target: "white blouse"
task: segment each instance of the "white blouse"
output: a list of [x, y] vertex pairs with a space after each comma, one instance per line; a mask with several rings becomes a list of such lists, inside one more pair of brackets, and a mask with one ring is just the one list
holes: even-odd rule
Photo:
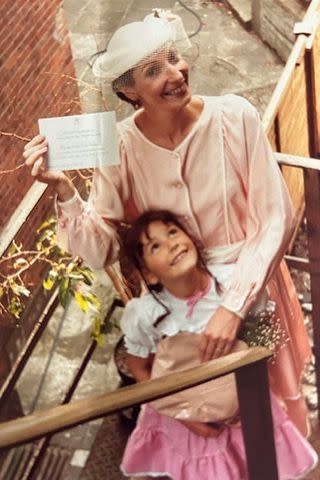
[[295, 224], [293, 210], [287, 190], [265, 134], [257, 112], [245, 99], [231, 94], [219, 97], [202, 97], [204, 108], [194, 127], [175, 150], [166, 149], [150, 142], [136, 126], [134, 115], [118, 124], [121, 165], [96, 169], [88, 203], [83, 202], [78, 195], [71, 202], [57, 203], [59, 243], [65, 250], [81, 257], [93, 268], [101, 268], [117, 259], [119, 250], [118, 238], [113, 222], [125, 220], [129, 222], [148, 209], [171, 209], [186, 227], [205, 248], [214, 249], [241, 243], [241, 248], [236, 258], [237, 263], [230, 285], [224, 293], [223, 306], [241, 316], [245, 316], [265, 286], [280, 262], [289, 242]]
[[[121, 328], [124, 334], [125, 345], [128, 352], [133, 355], [145, 358], [151, 353], [155, 353], [157, 343], [164, 335], [171, 336], [182, 331], [201, 333], [205, 328], [210, 318], [221, 304], [222, 295], [217, 292], [215, 281], [211, 278], [208, 290], [204, 292], [204, 296], [198, 295], [184, 299], [175, 297], [165, 289], [156, 294], [161, 301], [169, 309], [170, 313], [155, 326], [157, 319], [166, 313], [165, 308], [149, 293], [139, 298], [133, 298], [127, 304], [121, 319]], [[227, 288], [230, 281], [235, 264], [217, 264], [209, 266], [209, 270], [223, 288]]]

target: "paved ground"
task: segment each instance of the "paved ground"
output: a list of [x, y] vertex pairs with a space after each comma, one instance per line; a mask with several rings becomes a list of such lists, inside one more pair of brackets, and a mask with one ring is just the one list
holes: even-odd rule
[[[233, 92], [243, 95], [253, 102], [262, 114], [283, 66], [277, 56], [252, 33], [247, 32], [234, 17], [231, 11], [221, 2], [190, 0], [186, 2], [200, 17], [203, 24], [200, 33], [193, 38], [195, 53], [199, 48], [199, 53], [193, 64], [191, 82], [194, 92], [210, 95], [216, 95]], [[159, 2], [147, 0], [103, 0], [64, 0], [64, 6], [68, 16], [74, 55], [78, 77], [90, 84], [95, 84], [87, 62], [89, 57], [97, 51], [104, 49], [111, 35], [118, 26], [133, 21], [140, 20], [155, 7], [170, 8], [182, 17], [188, 33], [192, 33], [198, 28], [198, 20], [178, 3], [171, 0], [163, 0]], [[98, 93], [89, 92], [83, 86], [83, 100], [84, 110], [95, 111], [99, 106]], [[128, 112], [121, 109], [113, 96], [107, 94], [107, 103], [110, 109], [117, 108], [119, 117]]]
[[[278, 57], [253, 34], [245, 30], [224, 3], [217, 1], [190, 0], [185, 2], [200, 16], [203, 25], [199, 34], [193, 37], [194, 49], [197, 53], [192, 64], [191, 83], [195, 92], [202, 94], [215, 95], [232, 92], [245, 96], [263, 113], [283, 66]], [[64, 7], [68, 19], [78, 79], [86, 83], [80, 85], [84, 112], [98, 111], [103, 108], [88, 62], [91, 55], [104, 48], [111, 35], [117, 27], [130, 21], [140, 20], [155, 7], [170, 8], [181, 16], [189, 33], [194, 32], [199, 24], [196, 18], [178, 3], [171, 0], [163, 0], [156, 2], [151, 0], [64, 0]], [[123, 478], [117, 469], [128, 430], [116, 415], [103, 421], [92, 422], [55, 437], [54, 443], [64, 448], [71, 448], [73, 452], [61, 478], [65, 480], [86, 480], [104, 479], [109, 480], [119, 480]], [[117, 387], [118, 381], [111, 359], [110, 346], [105, 346], [97, 354], [86, 378], [77, 394], [78, 397], [99, 393], [104, 389]], [[84, 338], [88, 342], [90, 327], [84, 319], [79, 332], [74, 332], [71, 327], [72, 321], [67, 326], [56, 356], [57, 368], [65, 376], [66, 372], [65, 368], [81, 356]], [[38, 376], [39, 359], [47, 351], [45, 342], [40, 349], [29, 370], [29, 377], [25, 377], [24, 382], [32, 384], [32, 375]], [[108, 91], [104, 89], [109, 109], [116, 109], [118, 117], [121, 118], [128, 113], [128, 107], [123, 108]], [[52, 374], [51, 379], [51, 392], [56, 391], [60, 383], [59, 377]], [[77, 348], [70, 350], [68, 337], [78, 336]], [[52, 401], [51, 397], [42, 399], [40, 403], [43, 407]], [[308, 480], [320, 478], [320, 473], [315, 476], [309, 476]], [[88, 459], [89, 451], [94, 441], [94, 446]], [[79, 313], [75, 313], [77, 320], [79, 325]], [[30, 405], [30, 399], [26, 398], [25, 403]], [[87, 467], [80, 472], [85, 462]], [[50, 391], [48, 383], [45, 391]]]

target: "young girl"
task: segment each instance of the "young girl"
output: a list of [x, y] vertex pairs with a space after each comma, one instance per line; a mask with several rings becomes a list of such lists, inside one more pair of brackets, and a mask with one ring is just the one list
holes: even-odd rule
[[[215, 265], [207, 267], [196, 244], [176, 217], [168, 211], [149, 211], [138, 218], [124, 239], [124, 251], [138, 269], [149, 287], [149, 293], [128, 303], [121, 321], [128, 357], [128, 366], [137, 381], [150, 379], [152, 365], [158, 342], [165, 336], [172, 336], [180, 332], [203, 332], [211, 315], [219, 306], [221, 290], [229, 284], [234, 264]], [[149, 405], [145, 405], [142, 409], [137, 425], [128, 441], [121, 466], [124, 475], [140, 479], [160, 477], [176, 480], [242, 480], [247, 479], [245, 453], [240, 426], [224, 425], [216, 428], [209, 424], [199, 422], [183, 421], [161, 414]], [[273, 396], [272, 405], [277, 455], [280, 480], [299, 478], [313, 468], [317, 461], [316, 453], [288, 418]]]

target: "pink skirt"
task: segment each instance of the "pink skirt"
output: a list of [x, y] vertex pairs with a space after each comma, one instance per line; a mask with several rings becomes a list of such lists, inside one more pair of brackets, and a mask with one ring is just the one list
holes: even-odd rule
[[303, 316], [294, 285], [287, 267], [283, 260], [279, 267], [268, 284], [271, 299], [276, 301], [276, 315], [280, 320], [282, 328], [286, 333], [289, 341], [278, 351], [274, 362], [269, 362], [270, 385], [273, 391], [285, 404], [289, 417], [304, 436], [309, 436], [308, 411], [305, 400], [303, 397], [301, 387], [301, 379], [306, 363], [311, 362], [311, 348], [305, 325]]
[[[205, 480], [209, 479], [226, 480], [248, 480], [244, 446], [241, 427], [226, 427], [217, 438], [204, 438], [193, 433], [181, 423], [173, 418], [160, 414], [146, 404], [142, 409], [137, 425], [128, 440], [121, 465], [122, 474], [130, 477], [149, 475], [154, 478], [167, 476], [173, 480]], [[279, 480], [289, 480], [301, 478], [314, 468], [317, 463], [318, 458], [316, 453], [305, 438], [300, 434], [273, 396], [272, 405], [276, 447], [279, 475]]]

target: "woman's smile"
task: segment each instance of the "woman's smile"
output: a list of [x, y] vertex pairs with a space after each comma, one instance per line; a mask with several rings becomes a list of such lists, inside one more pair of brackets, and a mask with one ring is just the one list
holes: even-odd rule
[[188, 87], [185, 81], [180, 85], [170, 90], [163, 94], [166, 96], [174, 96], [179, 97], [185, 95], [186, 92], [187, 94], [188, 88]]

